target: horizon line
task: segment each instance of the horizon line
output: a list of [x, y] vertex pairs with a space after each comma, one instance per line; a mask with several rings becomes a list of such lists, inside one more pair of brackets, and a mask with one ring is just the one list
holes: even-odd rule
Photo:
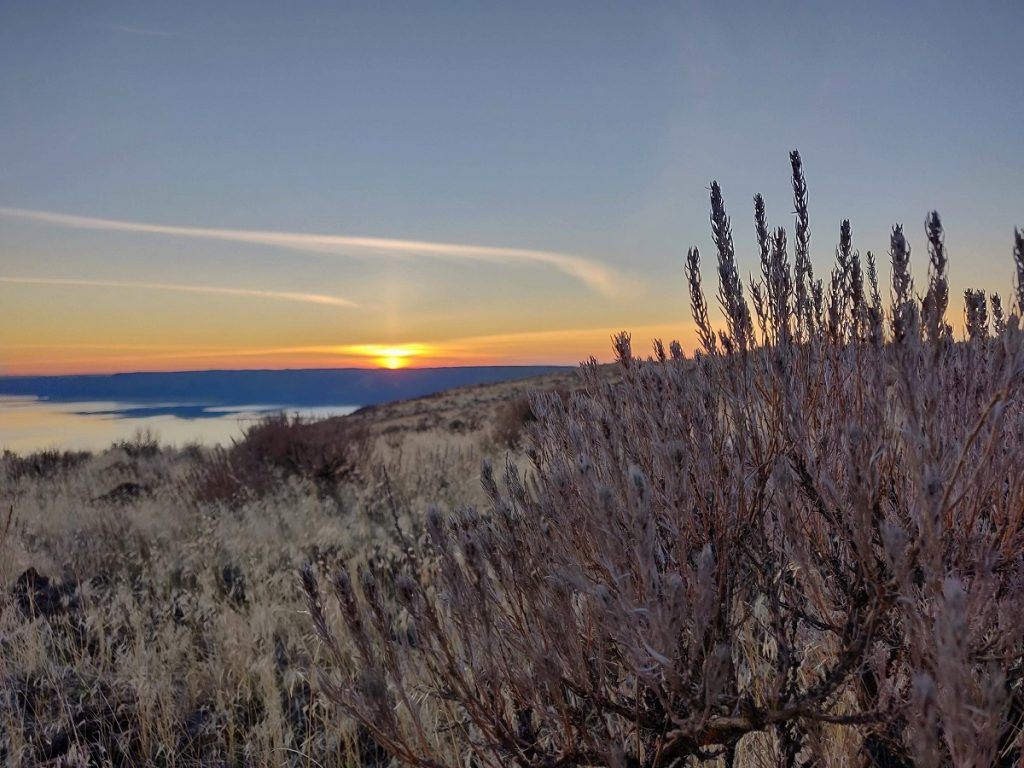
[[202, 373], [235, 373], [240, 374], [263, 373], [302, 372], [359, 371], [382, 372], [393, 374], [414, 371], [465, 369], [543, 368], [562, 369], [578, 369], [580, 364], [534, 363], [514, 363], [516, 364], [468, 365], [440, 365], [420, 366], [410, 365], [400, 368], [394, 369], [383, 366], [366, 367], [362, 366], [282, 368], [220, 368], [176, 370], [172, 371], [146, 370], [85, 373], [44, 374], [7, 374], [0, 372], [0, 379], [106, 377], [140, 375], [180, 375]]

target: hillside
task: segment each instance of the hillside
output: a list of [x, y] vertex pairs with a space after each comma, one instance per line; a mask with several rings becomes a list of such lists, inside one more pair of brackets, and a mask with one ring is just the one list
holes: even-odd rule
[[437, 430], [453, 433], [482, 432], [489, 428], [503, 406], [525, 396], [532, 390], [571, 390], [578, 386], [578, 374], [575, 368], [520, 379], [455, 387], [430, 395], [363, 407], [343, 419], [364, 423], [376, 434], [380, 435]]
[[38, 376], [0, 376], [0, 395], [34, 396], [54, 401], [168, 402], [176, 404], [228, 405], [266, 403], [284, 406], [367, 405], [419, 397], [452, 388], [534, 377], [573, 370], [563, 366], [466, 366], [466, 367], [387, 369], [350, 368], [346, 369], [248, 370], [237, 371], [217, 370], [174, 372], [147, 372], [106, 375]]
[[285, 744], [330, 766], [353, 766], [352, 751], [373, 748], [363, 735], [337, 726], [341, 714], [315, 693], [309, 678], [316, 656], [297, 587], [296, 571], [303, 562], [363, 562], [395, 552], [396, 527], [418, 536], [429, 504], [455, 509], [482, 502], [480, 467], [483, 457], [526, 463], [518, 437], [529, 415], [525, 395], [531, 389], [571, 390], [580, 383], [574, 369], [517, 380], [473, 385], [361, 409], [349, 416], [309, 423], [269, 420], [226, 451], [197, 448], [170, 449], [140, 437], [95, 454], [46, 452], [0, 459], [0, 635], [9, 639], [0, 664], [0, 687], [17, 695], [0, 699], [0, 764], [72, 763], [83, 755], [100, 756], [114, 764], [144, 764], [172, 744], [178, 765], [224, 764], [238, 744], [270, 761]]

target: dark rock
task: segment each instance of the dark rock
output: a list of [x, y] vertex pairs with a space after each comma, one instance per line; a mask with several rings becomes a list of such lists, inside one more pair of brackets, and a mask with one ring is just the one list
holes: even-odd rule
[[220, 570], [218, 583], [224, 595], [230, 603], [238, 608], [242, 608], [247, 604], [245, 579], [241, 568], [234, 564], [230, 563], [223, 566]]
[[42, 617], [49, 618], [66, 613], [77, 606], [77, 585], [73, 582], [58, 583], [39, 573], [34, 567], [30, 567], [17, 578], [11, 591], [12, 596], [24, 615], [29, 618]]

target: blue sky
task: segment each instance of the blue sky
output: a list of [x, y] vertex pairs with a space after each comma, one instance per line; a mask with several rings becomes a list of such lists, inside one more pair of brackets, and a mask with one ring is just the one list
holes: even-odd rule
[[0, 284], [0, 299], [17, 320], [0, 331], [0, 368], [11, 371], [196, 367], [186, 351], [203, 347], [220, 364], [275, 363], [260, 350], [420, 344], [437, 348], [438, 360], [469, 359], [489, 345], [494, 360], [572, 363], [591, 354], [607, 356], [607, 329], [632, 328], [642, 341], [655, 332], [692, 341], [680, 264], [690, 244], [711, 256], [706, 186], [719, 179], [734, 220], [742, 270], [755, 271], [750, 197], [762, 191], [772, 223], [791, 225], [787, 151], [801, 149], [810, 183], [813, 253], [820, 274], [829, 266], [841, 217], [852, 218], [856, 246], [884, 256], [892, 223], [904, 222], [922, 275], [924, 214], [936, 207], [945, 221], [955, 286], [1010, 290], [1012, 226], [1024, 224], [1024, 62], [1019, 43], [1024, 3], [763, 4], [759, 3], [196, 3], [14, 2], [0, 10], [0, 208], [172, 227], [362, 237], [565, 254], [608, 270], [621, 290], [603, 291], [552, 263], [499, 254], [453, 258], [412, 252], [322, 255], [266, 243], [54, 223], [18, 214], [0, 216], [0, 276], [323, 295], [358, 304], [356, 308], [225, 293], [26, 282]]

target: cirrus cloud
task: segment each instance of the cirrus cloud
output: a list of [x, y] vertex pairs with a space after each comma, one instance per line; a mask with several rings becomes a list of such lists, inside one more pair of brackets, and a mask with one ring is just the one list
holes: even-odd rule
[[355, 302], [342, 298], [324, 294], [256, 289], [217, 286], [146, 282], [100, 280], [69, 278], [53, 278], [0, 276], [0, 284], [116, 288], [142, 290], [151, 290], [220, 295], [279, 300], [303, 303], [352, 308], [361, 306]]
[[0, 216], [77, 229], [174, 236], [246, 243], [277, 247], [309, 253], [335, 255], [356, 258], [424, 258], [472, 261], [498, 264], [521, 263], [545, 265], [584, 283], [588, 287], [607, 296], [618, 295], [631, 281], [607, 265], [578, 255], [542, 250], [328, 234], [316, 234], [166, 225], [80, 216], [52, 212], [5, 207], [0, 207]]

